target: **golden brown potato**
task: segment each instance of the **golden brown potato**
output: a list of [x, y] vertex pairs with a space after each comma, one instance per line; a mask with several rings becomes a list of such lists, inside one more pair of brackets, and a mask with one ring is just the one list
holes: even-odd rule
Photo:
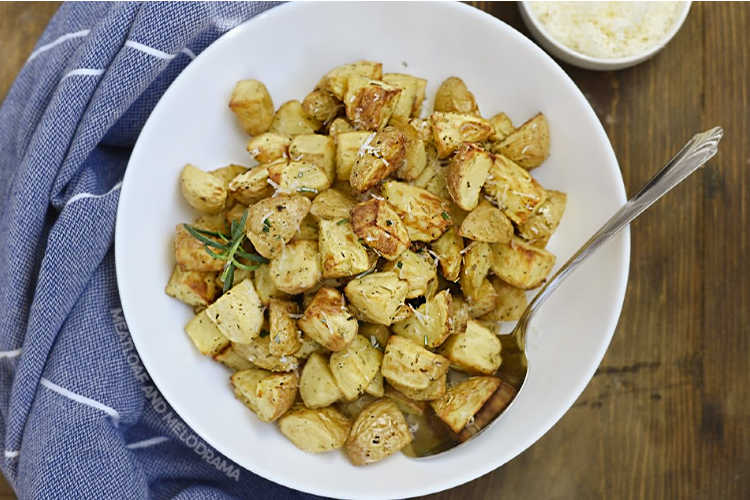
[[447, 374], [444, 374], [428, 384], [430, 385], [423, 389], [414, 389], [407, 386], [403, 386], [394, 382], [390, 382], [395, 389], [411, 400], [418, 402], [435, 400], [440, 398], [445, 394], [447, 387]]
[[419, 138], [427, 145], [433, 145], [434, 136], [433, 138], [431, 121], [427, 118], [420, 118], [416, 117], [409, 120], [409, 123], [416, 133]]
[[535, 288], [543, 282], [555, 264], [555, 256], [546, 250], [532, 246], [519, 238], [515, 237], [507, 244], [492, 244], [492, 251], [491, 268], [494, 274], [507, 283], [518, 288], [525, 289]]
[[234, 372], [235, 371], [247, 370], [255, 367], [250, 361], [236, 352], [230, 343], [219, 352], [213, 356], [214, 360], [218, 361]]
[[380, 255], [389, 260], [394, 260], [408, 248], [410, 242], [407, 230], [398, 214], [386, 201], [374, 198], [354, 206], [351, 211], [351, 224], [354, 231], [359, 238], [364, 241], [364, 244], [372, 248]]
[[353, 465], [363, 465], [379, 461], [400, 450], [411, 442], [412, 438], [403, 415], [399, 410], [395, 403], [388, 399], [379, 399], [363, 409], [353, 424], [344, 449]]
[[354, 127], [352, 127], [346, 119], [342, 117], [338, 117], [333, 120], [330, 124], [328, 128], [328, 134], [335, 139], [339, 134], [346, 132], [350, 132], [354, 131]]
[[296, 373], [271, 373], [267, 371], [258, 369], [249, 369], [236, 372], [231, 376], [231, 383], [238, 398], [255, 413], [261, 421], [272, 422], [284, 414], [294, 403], [297, 391], [298, 378]]
[[350, 212], [356, 203], [354, 199], [346, 194], [336, 189], [330, 188], [317, 195], [313, 201], [310, 211], [312, 215], [319, 219], [325, 219], [339, 221], [339, 220], [349, 218]]
[[183, 169], [180, 176], [180, 185], [183, 196], [188, 203], [194, 208], [202, 212], [212, 214], [216, 214], [220, 212], [224, 209], [228, 193], [225, 187], [223, 180], [212, 174], [199, 169], [191, 164], [187, 164]]
[[216, 286], [216, 281], [217, 273], [213, 272], [189, 271], [184, 271], [176, 265], [165, 289], [166, 294], [179, 300], [188, 305], [195, 306], [205, 306], [214, 301], [219, 292]]
[[349, 434], [351, 423], [349, 419], [333, 408], [308, 409], [300, 406], [293, 408], [278, 421], [280, 431], [285, 436], [296, 446], [303, 451], [311, 453], [325, 452], [340, 448], [344, 445]]
[[417, 390], [427, 388], [430, 383], [436, 380], [446, 373], [449, 367], [449, 363], [447, 359], [424, 348], [422, 344], [417, 344], [406, 338], [398, 335], [391, 335], [386, 347], [381, 369], [384, 376], [389, 382]]
[[465, 332], [451, 336], [446, 342], [442, 350], [443, 354], [450, 359], [452, 366], [458, 369], [469, 373], [492, 374], [498, 369], [502, 361], [501, 353], [502, 347], [500, 341], [495, 334], [475, 320], [469, 320]]
[[501, 112], [488, 119], [491, 125], [493, 130], [488, 139], [492, 142], [499, 142], [512, 133], [515, 128], [513, 125], [511, 120], [505, 113]]
[[494, 276], [489, 280], [495, 289], [497, 296], [495, 309], [484, 315], [480, 319], [484, 321], [494, 322], [509, 321], [516, 321], [520, 318], [527, 305], [527, 299], [524, 290], [511, 286], [500, 279]]
[[447, 175], [447, 188], [453, 200], [462, 210], [472, 211], [478, 205], [480, 192], [493, 161], [490, 155], [480, 147], [474, 144], [463, 143], [458, 147], [449, 164]]
[[271, 278], [278, 289], [289, 294], [296, 294], [301, 293], [315, 286], [321, 279], [322, 273], [318, 251], [318, 242], [313, 240], [301, 240], [288, 243], [276, 257], [271, 260], [270, 269]]
[[292, 161], [306, 163], [314, 164], [321, 168], [329, 179], [331, 183], [335, 180], [335, 146], [334, 139], [328, 136], [316, 134], [302, 134], [295, 137], [292, 141], [289, 147], [289, 156]]
[[356, 335], [349, 345], [345, 349], [332, 353], [329, 362], [332, 374], [346, 401], [352, 401], [364, 392], [378, 372], [383, 358], [383, 353], [372, 345], [370, 340], [360, 335]]
[[327, 123], [334, 119], [338, 114], [339, 110], [343, 110], [343, 103], [328, 91], [317, 89], [309, 93], [302, 102], [302, 108], [305, 113], [312, 118], [322, 123]]
[[253, 136], [261, 134], [268, 130], [272, 122], [274, 110], [273, 102], [267, 89], [262, 82], [252, 79], [237, 81], [230, 98], [229, 106], [236, 116], [241, 126], [248, 134]]
[[274, 115], [268, 131], [292, 137], [302, 134], [311, 134], [317, 131], [321, 126], [321, 122], [307, 115], [304, 111], [301, 103], [297, 100], [290, 100], [280, 106]]
[[550, 142], [548, 123], [544, 115], [539, 113], [512, 132], [495, 147], [494, 151], [500, 153], [526, 169], [531, 169], [537, 167], [549, 156]]
[[291, 143], [291, 138], [287, 136], [269, 132], [254, 137], [249, 140], [246, 146], [247, 151], [261, 164], [271, 163], [277, 160], [288, 158], [288, 149]]
[[364, 143], [368, 138], [373, 137], [373, 133], [365, 131], [352, 131], [348, 132], [342, 132], [336, 135], [336, 176], [338, 180], [349, 182], [354, 164]]
[[493, 310], [496, 306], [497, 298], [497, 293], [489, 280], [486, 277], [482, 282], [479, 288], [466, 290], [471, 293], [464, 292], [467, 303], [469, 307], [469, 315], [473, 318], [477, 318], [486, 314]]
[[420, 416], [424, 415], [427, 407], [425, 403], [411, 399], [400, 391], [391, 386], [386, 386], [384, 396], [393, 401], [404, 415], [411, 415]]
[[347, 401], [343, 400], [338, 402], [335, 407], [343, 414], [352, 419], [356, 418], [361, 412], [363, 408], [374, 402], [377, 398], [365, 393], [354, 401]]
[[297, 323], [305, 334], [323, 346], [333, 351], [339, 351], [346, 348], [357, 334], [358, 324], [356, 319], [350, 314], [343, 296], [336, 288], [321, 287], [317, 292], [311, 302], [306, 308], [303, 316]]
[[450, 291], [445, 289], [415, 309], [411, 317], [393, 324], [391, 328], [394, 334], [407, 338], [417, 344], [422, 345], [430, 349], [440, 346], [450, 334], [450, 318], [449, 314], [451, 299]]
[[192, 236], [185, 228], [183, 224], [179, 224], [176, 228], [176, 232], [174, 241], [175, 257], [178, 267], [183, 271], [221, 271], [225, 263], [223, 260], [215, 258], [208, 254], [205, 248], [205, 244]]
[[[415, 109], [421, 109], [421, 104], [424, 97], [424, 89], [426, 86], [426, 80], [411, 75], [395, 73], [383, 74], [382, 80], [390, 85], [402, 89], [402, 92], [397, 101], [393, 114], [393, 118], [409, 118], [414, 113]], [[415, 101], [420, 97], [419, 104]], [[421, 96], [417, 95], [421, 90]]]
[[501, 383], [499, 387], [482, 407], [467, 424], [459, 434], [459, 439], [462, 443], [475, 435], [482, 429], [495, 419], [498, 415], [502, 413], [516, 395], [517, 391], [512, 385], [501, 379]]
[[272, 298], [284, 299], [288, 297], [288, 295], [277, 288], [272, 280], [270, 272], [270, 265], [266, 264], [262, 264], [253, 271], [253, 284], [261, 302], [264, 306], [268, 306]]
[[301, 346], [301, 332], [298, 330], [295, 318], [298, 312], [298, 307], [296, 303], [277, 299], [271, 299], [268, 308], [269, 313], [268, 318], [270, 338], [269, 347], [270, 353], [278, 356], [291, 355], [298, 351]]
[[402, 90], [386, 83], [357, 75], [351, 75], [348, 80], [346, 93], [343, 100], [346, 110], [346, 115], [348, 119], [356, 129], [365, 130], [382, 130], [390, 119], [397, 103]]
[[534, 214], [529, 217], [525, 223], [520, 225], [518, 229], [520, 236], [535, 245], [544, 248], [552, 233], [557, 229], [565, 209], [567, 198], [566, 194], [558, 191], [546, 190], [547, 199], [541, 204]]
[[447, 176], [448, 168], [442, 166], [435, 155], [434, 159], [428, 159], [425, 167], [417, 178], [413, 181], [413, 185], [424, 189], [438, 197], [449, 202], [448, 204], [452, 206], [451, 197], [447, 185]]
[[464, 254], [464, 264], [460, 282], [462, 290], [465, 296], [470, 297], [475, 296], [476, 290], [480, 288], [489, 271], [491, 258], [491, 249], [489, 243], [479, 242], [474, 242], [465, 249]]
[[268, 166], [268, 179], [272, 182], [278, 193], [295, 194], [300, 194], [312, 199], [319, 193], [329, 188], [332, 182], [328, 175], [321, 167], [316, 164], [296, 161], [284, 162], [278, 161]]
[[408, 289], [407, 283], [399, 279], [395, 272], [376, 272], [350, 281], [345, 288], [346, 297], [362, 316], [364, 320], [373, 323], [385, 325], [390, 325], [401, 311]]
[[349, 181], [354, 190], [361, 193], [373, 187], [403, 165], [406, 160], [406, 137], [402, 132], [392, 127], [388, 127], [367, 138], [360, 148], [351, 171]]
[[435, 96], [434, 111], [445, 112], [469, 114], [479, 116], [479, 110], [474, 96], [468, 89], [462, 79], [452, 76], [443, 81], [437, 91]]
[[447, 390], [446, 394], [438, 400], [431, 402], [434, 412], [455, 432], [460, 432], [491, 396], [499, 386], [501, 382], [498, 377], [479, 376], [481, 377], [472, 377]]
[[280, 195], [276, 197], [263, 199], [249, 208], [246, 228], [248, 237], [259, 254], [267, 258], [278, 257], [286, 243], [290, 241], [299, 228], [302, 221], [309, 211], [311, 204], [310, 200], [300, 195]]
[[411, 241], [432, 241], [440, 237], [452, 223], [447, 202], [424, 189], [405, 183], [394, 181], [389, 181], [383, 184], [382, 191], [384, 198], [394, 207], [406, 226]]
[[382, 70], [382, 63], [362, 60], [357, 62], [336, 67], [330, 71], [321, 79], [316, 88], [327, 90], [340, 100], [344, 100], [344, 95], [346, 91], [349, 77], [353, 75], [357, 75], [374, 80], [379, 80], [383, 77]]
[[431, 243], [431, 247], [437, 256], [443, 276], [446, 280], [453, 281], [459, 280], [458, 279], [461, 268], [464, 245], [463, 239], [458, 233], [455, 228], [451, 228], [438, 239]]
[[[210, 173], [221, 180], [225, 189], [227, 192], [227, 197], [224, 208], [229, 209], [233, 207], [236, 200], [230, 191], [229, 185], [234, 178], [242, 174], [248, 170], [248, 168], [242, 165], [234, 164], [229, 164], [229, 165], [212, 170]], [[217, 216], [222, 214], [218, 213]]]
[[488, 121], [480, 117], [469, 114], [436, 112], [430, 116], [433, 130], [433, 138], [438, 152], [439, 158], [445, 158], [454, 152], [459, 145], [465, 142], [480, 142], [486, 140], [492, 132], [492, 127]]
[[405, 158], [400, 167], [396, 170], [394, 174], [397, 178], [409, 181], [416, 180], [427, 166], [427, 154], [424, 141], [420, 134], [413, 125], [404, 119], [398, 119], [393, 118], [390, 122], [390, 125], [397, 129], [404, 135], [405, 141]]
[[381, 270], [386, 271], [392, 271], [396, 273], [400, 279], [406, 281], [408, 286], [407, 298], [415, 298], [421, 296], [428, 296], [430, 290], [436, 288], [437, 282], [437, 275], [435, 262], [430, 254], [426, 251], [414, 252], [410, 250], [405, 250], [396, 260], [386, 263]]
[[322, 355], [326, 356], [331, 352], [325, 348], [309, 337], [310, 336], [302, 335], [302, 344], [300, 348], [294, 355], [297, 358], [301, 360], [303, 359], [307, 359], [313, 354], [318, 353]]
[[449, 310], [449, 321], [452, 334], [461, 333], [465, 331], [467, 323], [470, 318], [470, 309], [468, 304], [461, 296], [457, 296], [452, 299]]
[[230, 341], [218, 329], [213, 322], [210, 321], [205, 310], [195, 316], [185, 327], [185, 331], [201, 354], [208, 356], [214, 356], [222, 351], [230, 345]]
[[259, 335], [263, 321], [263, 307], [251, 281], [246, 279], [235, 285], [206, 309], [207, 316], [225, 336], [234, 342], [247, 343]]
[[[271, 186], [268, 182], [269, 176], [268, 165], [258, 165], [237, 176], [229, 182], [229, 191], [232, 196], [243, 204], [248, 205], [253, 203], [272, 194], [273, 190]], [[281, 161], [285, 163], [286, 159]]]
[[359, 325], [358, 333], [367, 339], [369, 339], [371, 344], [375, 347], [382, 350], [386, 345], [391, 333], [388, 326], [362, 322]]
[[317, 241], [319, 236], [319, 228], [318, 223], [315, 217], [309, 213], [302, 221], [299, 228], [292, 239], [299, 240], [313, 240]]
[[546, 199], [546, 192], [525, 170], [507, 158], [501, 155], [496, 155], [485, 184], [484, 188], [487, 194], [496, 200], [496, 204], [505, 214], [509, 218], [518, 225], [524, 224], [528, 219], [543, 203]]
[[379, 398], [384, 396], [385, 389], [384, 380], [382, 373], [378, 370], [376, 374], [365, 389], [365, 393]]
[[259, 336], [253, 339], [248, 343], [232, 343], [233, 348], [237, 354], [253, 363], [256, 367], [275, 372], [285, 372], [297, 370], [299, 363], [297, 356], [278, 356], [270, 353], [270, 336], [268, 331], [265, 327], [261, 332]]
[[331, 371], [328, 360], [321, 353], [313, 353], [309, 357], [302, 371], [299, 388], [300, 395], [305, 405], [309, 408], [320, 408], [328, 406], [341, 399], [343, 395], [336, 382]]
[[462, 222], [458, 231], [459, 235], [475, 241], [493, 243], [506, 243], [510, 241], [513, 235], [514, 230], [511, 221], [505, 216], [501, 210], [485, 200], [481, 200], [476, 208], [470, 212]]
[[319, 248], [323, 277], [328, 278], [336, 278], [352, 276], [364, 272], [370, 268], [372, 264], [366, 248], [359, 240], [347, 218], [336, 220], [319, 220]]

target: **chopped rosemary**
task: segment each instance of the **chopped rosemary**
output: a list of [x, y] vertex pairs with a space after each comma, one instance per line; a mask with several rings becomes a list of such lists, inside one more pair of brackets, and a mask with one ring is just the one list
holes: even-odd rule
[[450, 220], [450, 216], [447, 211], [443, 211], [441, 215], [442, 215], [443, 219], [448, 220]]
[[262, 338], [267, 336], [270, 334], [269, 330], [265, 329], [262, 329], [260, 332], [259, 336]]
[[304, 193], [310, 193], [317, 194], [318, 192], [318, 190], [314, 188], [306, 187], [298, 187], [297, 190], [297, 192]]
[[341, 218], [337, 223], [337, 225], [341, 225], [350, 221], [349, 220], [348, 218]]
[[396, 263], [397, 268], [401, 269], [403, 267], [403, 263], [400, 261], [398, 261], [397, 264]]
[[428, 337], [426, 334], [424, 337], [424, 343], [425, 347], [427, 347], [429, 342], [428, 341]]

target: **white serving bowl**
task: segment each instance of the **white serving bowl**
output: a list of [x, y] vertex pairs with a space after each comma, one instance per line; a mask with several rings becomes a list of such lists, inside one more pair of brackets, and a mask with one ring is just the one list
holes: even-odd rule
[[531, 11], [530, 6], [531, 2], [519, 2], [519, 8], [523, 21], [535, 39], [552, 55], [568, 63], [585, 69], [605, 71], [622, 69], [636, 65], [652, 57], [666, 46], [679, 30], [683, 24], [689, 12], [691, 2], [684, 2], [673, 26], [659, 43], [643, 53], [632, 56], [616, 58], [599, 58], [586, 55], [576, 51], [562, 44], [549, 35], [542, 24]]
[[625, 292], [629, 258], [629, 233], [626, 229], [569, 278], [541, 310], [529, 338], [529, 371], [526, 385], [508, 410], [483, 435], [443, 455], [417, 460], [398, 454], [372, 466], [353, 467], [341, 452], [313, 455], [297, 450], [273, 425], [262, 423], [231, 394], [227, 369], [198, 353], [182, 330], [193, 311], [163, 293], [174, 263], [170, 242], [176, 224], [195, 217], [179, 193], [178, 174], [186, 162], [209, 170], [232, 162], [250, 164], [244, 136], [226, 104], [235, 82], [243, 77], [264, 80], [277, 106], [289, 99], [301, 99], [331, 67], [363, 58], [382, 61], [385, 71], [412, 73], [429, 79], [428, 96], [432, 96], [443, 78], [457, 74], [465, 80], [486, 116], [503, 110], [518, 124], [539, 111], [546, 113], [551, 131], [551, 157], [533, 173], [543, 186], [568, 192], [568, 207], [561, 224], [548, 246], [562, 264], [626, 199], [619, 167], [605, 132], [583, 94], [552, 59], [517, 31], [483, 12], [462, 4], [388, 3], [289, 3], [267, 11], [226, 34], [197, 57], [171, 85], [149, 118], [132, 153], [121, 191], [115, 241], [118, 284], [125, 316], [141, 359], [161, 392], [186, 423], [216, 449], [240, 465], [268, 479], [299, 490], [332, 497], [393, 498], [432, 493], [475, 479], [513, 458], [541, 437], [569, 408], [587, 384], [601, 360], [617, 324]]

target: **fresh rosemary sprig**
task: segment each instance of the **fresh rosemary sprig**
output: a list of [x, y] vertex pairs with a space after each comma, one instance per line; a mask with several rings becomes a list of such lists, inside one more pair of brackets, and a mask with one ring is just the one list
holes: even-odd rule
[[[257, 254], [245, 251], [241, 246], [246, 237], [245, 228], [249, 211], [245, 210], [240, 220], [233, 220], [230, 227], [230, 236], [219, 232], [201, 229], [187, 224], [183, 224], [188, 233], [204, 244], [205, 251], [212, 257], [226, 262], [220, 277], [223, 283], [223, 292], [228, 291], [233, 285], [235, 269], [237, 268], [248, 271], [256, 270], [261, 263], [268, 263], [267, 259]], [[238, 257], [250, 260], [254, 264], [247, 265], [237, 261]], [[208, 237], [218, 238], [220, 243]]]

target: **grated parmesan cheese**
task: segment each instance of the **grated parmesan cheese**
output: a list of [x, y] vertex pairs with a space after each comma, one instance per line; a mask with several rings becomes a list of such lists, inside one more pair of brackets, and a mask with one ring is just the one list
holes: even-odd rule
[[684, 2], [530, 2], [529, 6], [532, 13], [543, 26], [548, 35], [560, 43], [584, 55], [601, 58], [617, 58], [639, 55], [658, 45], [666, 36], [677, 20], [679, 14], [684, 6]]

